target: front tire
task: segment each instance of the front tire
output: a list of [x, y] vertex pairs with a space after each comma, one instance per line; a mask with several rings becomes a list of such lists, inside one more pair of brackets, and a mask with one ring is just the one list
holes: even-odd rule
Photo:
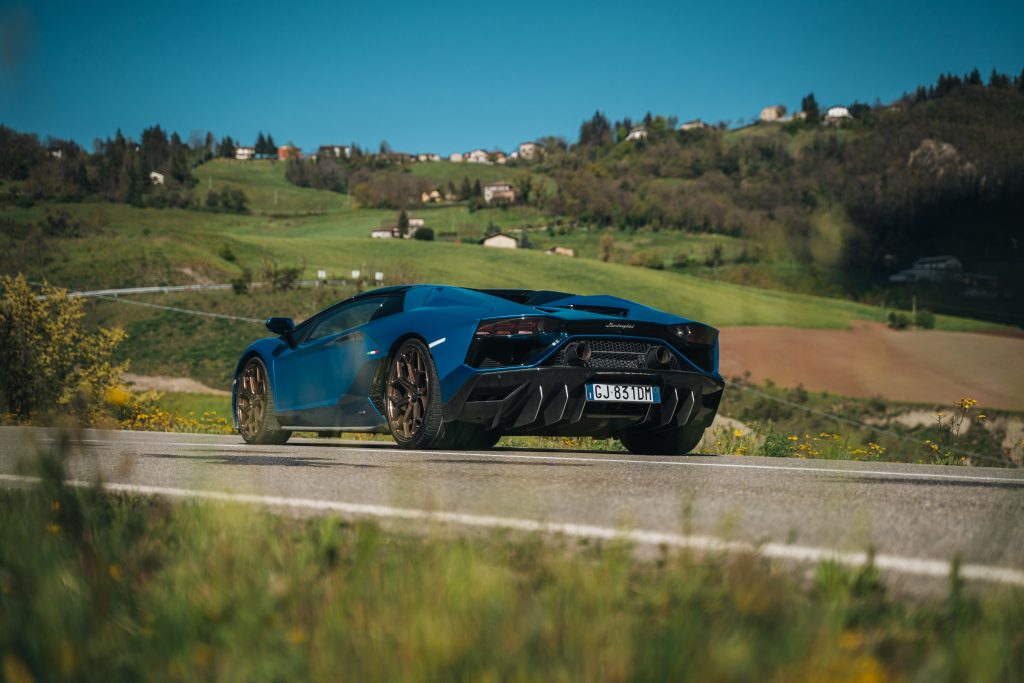
[[249, 359], [236, 379], [235, 414], [240, 435], [246, 443], [262, 445], [281, 445], [289, 440], [291, 433], [280, 428], [280, 424], [274, 416], [274, 397], [269, 385], [267, 369], [262, 360], [255, 356]]
[[704, 434], [704, 427], [689, 426], [654, 432], [622, 433], [620, 439], [625, 447], [633, 454], [640, 455], [687, 455], [698, 445]]

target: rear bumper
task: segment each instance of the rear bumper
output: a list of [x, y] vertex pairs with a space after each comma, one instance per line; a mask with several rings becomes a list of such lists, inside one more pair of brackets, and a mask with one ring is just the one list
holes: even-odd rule
[[[716, 413], [724, 390], [724, 380], [695, 372], [675, 371], [651, 371], [637, 372], [558, 367], [547, 367], [484, 373], [478, 374], [463, 386], [444, 407], [444, 422], [458, 421], [482, 424], [506, 434], [583, 435], [605, 437], [632, 430], [656, 430], [688, 425], [709, 427]], [[637, 384], [661, 387], [661, 404], [636, 404], [587, 402], [584, 385], [590, 382]]]

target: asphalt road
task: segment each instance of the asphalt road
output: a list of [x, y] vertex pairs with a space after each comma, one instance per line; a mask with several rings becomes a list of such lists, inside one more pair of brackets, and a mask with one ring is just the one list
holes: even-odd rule
[[[111, 487], [181, 497], [212, 497], [320, 513], [388, 518], [420, 525], [434, 521], [453, 525], [550, 531], [574, 536], [617, 537], [647, 543], [727, 550], [755, 547], [769, 558], [810, 562], [833, 556], [854, 563], [871, 547], [881, 568], [906, 578], [943, 576], [954, 556], [962, 560], [967, 579], [1024, 585], [1024, 470], [1016, 470], [728, 456], [638, 457], [620, 453], [551, 451], [403, 451], [386, 442], [296, 439], [284, 446], [246, 446], [239, 437], [135, 432], [82, 432], [69, 462], [70, 477], [87, 482], [100, 478]], [[0, 485], [24, 482], [19, 462], [54, 438], [50, 431], [0, 427]]]

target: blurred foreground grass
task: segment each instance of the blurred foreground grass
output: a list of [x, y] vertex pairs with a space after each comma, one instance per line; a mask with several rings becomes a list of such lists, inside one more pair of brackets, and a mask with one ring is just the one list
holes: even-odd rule
[[408, 535], [332, 517], [292, 519], [249, 507], [169, 502], [62, 486], [59, 459], [49, 458], [43, 485], [0, 491], [0, 656], [4, 681], [118, 680], [579, 681], [669, 680], [748, 681], [1007, 681], [1024, 679], [1024, 591], [992, 588], [980, 597], [964, 595], [954, 579], [946, 597], [907, 603], [889, 595], [871, 566], [857, 571], [821, 564], [811, 581], [750, 556], [707, 557], [662, 553], [654, 560], [637, 560], [629, 546], [579, 543], [547, 538], [484, 534], [457, 537], [438, 529]]

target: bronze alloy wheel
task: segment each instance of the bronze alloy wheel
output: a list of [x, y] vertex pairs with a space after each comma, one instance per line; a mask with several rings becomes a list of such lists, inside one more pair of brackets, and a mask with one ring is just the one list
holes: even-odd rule
[[274, 415], [274, 399], [269, 385], [266, 367], [258, 357], [252, 357], [246, 364], [237, 378], [235, 404], [235, 414], [240, 434], [247, 443], [256, 444], [284, 444], [289, 438], [292, 432], [282, 429]]
[[267, 386], [266, 371], [262, 363], [254, 358], [247, 363], [238, 379], [236, 405], [236, 416], [241, 434], [246, 441], [253, 441], [257, 438], [266, 413], [267, 405]]
[[386, 391], [386, 414], [392, 434], [400, 441], [408, 441], [414, 439], [421, 431], [427, 420], [430, 407], [432, 384], [430, 362], [426, 349], [422, 344], [406, 342], [399, 350], [391, 364], [388, 375]]

